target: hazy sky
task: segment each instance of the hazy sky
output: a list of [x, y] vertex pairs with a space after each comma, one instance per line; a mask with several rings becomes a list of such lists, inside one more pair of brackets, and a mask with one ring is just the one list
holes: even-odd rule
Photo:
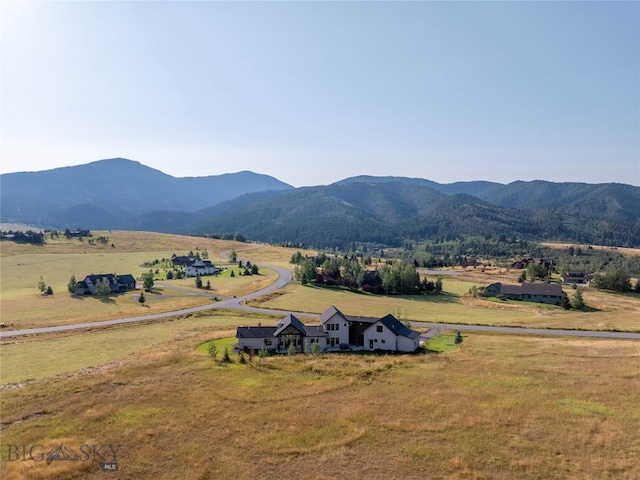
[[5, 0], [1, 4], [1, 172], [34, 171], [116, 157], [127, 157], [177, 177], [211, 175], [246, 170], [272, 175], [295, 186], [325, 184], [358, 174], [422, 177], [443, 183], [464, 180], [511, 181], [541, 179], [554, 181], [617, 182], [640, 185], [640, 2], [395, 2], [17, 2]]

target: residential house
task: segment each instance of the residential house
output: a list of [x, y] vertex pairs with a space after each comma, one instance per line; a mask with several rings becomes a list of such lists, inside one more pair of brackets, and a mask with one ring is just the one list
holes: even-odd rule
[[187, 266], [185, 273], [185, 277], [192, 277], [215, 274], [219, 270], [208, 260], [197, 260]]
[[238, 342], [237, 349], [246, 351], [264, 348], [274, 351], [286, 351], [292, 343], [298, 352], [311, 351], [314, 343], [318, 343], [321, 351], [351, 350], [382, 350], [404, 352], [412, 352], [418, 349], [420, 334], [404, 325], [392, 315], [387, 315], [381, 319], [346, 316], [332, 305], [320, 317], [321, 325], [315, 326], [305, 325], [292, 314], [288, 314], [275, 327], [238, 327], [236, 335]]
[[499, 296], [505, 299], [509, 299], [558, 305], [566, 294], [562, 291], [562, 286], [558, 284], [536, 283], [524, 282], [519, 285], [515, 285], [503, 284], [498, 282], [487, 286], [484, 290], [485, 295], [492, 297]]
[[100, 274], [96, 275], [92, 274], [85, 277], [85, 279], [77, 283], [75, 295], [97, 295], [96, 286], [99, 282], [107, 281], [109, 285], [111, 294], [119, 293], [123, 291], [134, 290], [136, 287], [136, 283], [135, 279], [132, 275], [128, 274], [117, 276], [113, 274]]
[[572, 285], [589, 285], [594, 275], [590, 274], [574, 272], [563, 272], [561, 275], [561, 280], [563, 284]]

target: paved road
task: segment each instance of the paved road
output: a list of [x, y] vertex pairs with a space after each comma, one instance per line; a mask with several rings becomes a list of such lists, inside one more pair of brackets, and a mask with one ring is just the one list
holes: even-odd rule
[[[280, 267], [269, 266], [278, 273], [279, 277], [273, 284], [261, 290], [235, 298], [229, 298], [212, 304], [175, 311], [122, 319], [67, 325], [0, 332], [0, 338], [5, 338], [44, 333], [59, 332], [79, 329], [96, 328], [107, 326], [153, 320], [216, 309], [231, 309], [249, 312], [283, 315], [291, 312], [285, 311], [258, 308], [245, 305], [242, 302], [279, 290], [292, 280], [291, 271]], [[611, 331], [597, 331], [550, 329], [515, 327], [507, 327], [419, 322], [411, 322], [412, 326], [424, 328], [428, 327], [429, 331], [421, 336], [423, 341], [435, 335], [440, 331], [451, 330], [489, 332], [511, 334], [543, 335], [640, 340], [640, 333], [615, 332]], [[318, 314], [296, 313], [295, 316], [317, 318]]]
[[[211, 304], [169, 312], [113, 320], [37, 328], [0, 332], [0, 338], [12, 337], [44, 333], [59, 332], [80, 329], [93, 328], [159, 319], [181, 315], [190, 314], [206, 310], [221, 309], [232, 309], [250, 312], [271, 313], [280, 314], [289, 312], [284, 312], [273, 310], [259, 309], [241, 304], [241, 302], [273, 292], [283, 287], [292, 280], [291, 272], [283, 268], [273, 266], [269, 267], [274, 270], [280, 275], [274, 283], [263, 289], [246, 295], [235, 298], [231, 298]], [[211, 293], [211, 297], [216, 296]]]

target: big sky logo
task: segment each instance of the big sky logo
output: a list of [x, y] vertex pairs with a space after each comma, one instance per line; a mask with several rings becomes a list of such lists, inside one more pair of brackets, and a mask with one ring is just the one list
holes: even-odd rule
[[48, 464], [59, 461], [70, 462], [80, 462], [93, 461], [99, 463], [102, 470], [106, 472], [117, 471], [118, 467], [117, 455], [123, 445], [119, 444], [83, 444], [77, 450], [62, 444], [48, 450], [42, 444], [28, 445], [22, 445], [12, 444], [6, 445], [6, 457], [8, 462], [21, 461], [45, 462]]

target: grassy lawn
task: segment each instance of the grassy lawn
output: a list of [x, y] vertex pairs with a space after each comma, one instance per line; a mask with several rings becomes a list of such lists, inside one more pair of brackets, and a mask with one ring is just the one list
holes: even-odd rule
[[[638, 342], [468, 334], [455, 352], [425, 355], [306, 355], [269, 357], [250, 366], [239, 365], [219, 366], [194, 348], [217, 335], [229, 337], [224, 324], [157, 332], [157, 342], [142, 351], [125, 355], [107, 367], [31, 382], [23, 388], [4, 389], [2, 397], [2, 479], [105, 478], [96, 462], [6, 462], [8, 444], [42, 445], [46, 450], [62, 444], [77, 451], [84, 444], [120, 444], [118, 478], [155, 479], [275, 478], [370, 478], [532, 479], [635, 479], [640, 477], [640, 383]], [[111, 343], [97, 332], [79, 336], [97, 355]]]
[[586, 289], [584, 293], [585, 301], [591, 308], [586, 311], [566, 311], [559, 307], [523, 302], [499, 302], [473, 298], [468, 294], [469, 288], [480, 283], [454, 278], [444, 278], [444, 294], [421, 296], [379, 296], [340, 289], [303, 286], [293, 282], [277, 292], [248, 302], [253, 306], [286, 310], [320, 313], [333, 304], [345, 314], [376, 317], [391, 313], [405, 315], [409, 320], [448, 323], [496, 325], [551, 328], [603, 330], [640, 331], [640, 295], [619, 295]]
[[[90, 273], [130, 273], [137, 278], [150, 269], [141, 266], [144, 262], [171, 257], [172, 250], [152, 250], [161, 245], [178, 247], [173, 243], [178, 236], [150, 234], [148, 239], [139, 232], [132, 232], [132, 238], [102, 232], [118, 238], [121, 245], [127, 245], [126, 249], [89, 245], [78, 240], [57, 240], [43, 247], [37, 247], [2, 242], [3, 254], [0, 258], [0, 287], [2, 322], [9, 325], [13, 323], [16, 329], [68, 324], [137, 316], [170, 311], [207, 304], [212, 299], [201, 295], [204, 291], [195, 289], [194, 279], [161, 281], [168, 286], [188, 287], [188, 290], [157, 287], [151, 293], [145, 294], [147, 302], [142, 307], [137, 301], [139, 291], [102, 298], [90, 296], [76, 297], [68, 293], [67, 284], [73, 274], [79, 282]], [[264, 287], [275, 281], [277, 274], [269, 268], [260, 268], [260, 275], [229, 277], [230, 270], [219, 276], [203, 277], [203, 282], [210, 280], [212, 289], [209, 293], [222, 296], [243, 295]], [[227, 242], [179, 237], [193, 249], [215, 248], [219, 252], [226, 251], [238, 246], [238, 242]], [[54, 295], [42, 297], [36, 287], [41, 276], [47, 285], [52, 287]], [[149, 249], [145, 251], [143, 245], [146, 240]], [[13, 254], [8, 254], [4, 249], [13, 250]], [[177, 252], [185, 252], [186, 246]], [[160, 278], [164, 274], [160, 268]], [[134, 250], [137, 245], [141, 251]]]
[[233, 311], [216, 311], [186, 317], [145, 324], [132, 324], [89, 331], [69, 332], [52, 335], [27, 338], [6, 339], [0, 346], [0, 385], [16, 383], [74, 372], [83, 369], [120, 361], [127, 356], [146, 349], [153, 349], [154, 345], [184, 337], [197, 337], [205, 332], [210, 338], [220, 336], [222, 331], [226, 337], [235, 335], [235, 327], [250, 322], [261, 322], [265, 325], [275, 325], [277, 319], [269, 316], [246, 314], [241, 315]]

